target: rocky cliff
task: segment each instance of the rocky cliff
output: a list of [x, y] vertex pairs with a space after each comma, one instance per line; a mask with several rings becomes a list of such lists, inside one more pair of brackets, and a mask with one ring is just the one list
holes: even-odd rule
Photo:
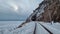
[[40, 6], [36, 8], [31, 15], [27, 18], [25, 22], [18, 26], [18, 28], [22, 27], [23, 25], [31, 21], [38, 21], [49, 22], [53, 21], [56, 22], [60, 22], [60, 0], [46, 0], [42, 1], [39, 5]]
[[53, 21], [56, 22], [60, 22], [60, 0], [46, 0], [42, 1], [39, 5], [39, 7], [35, 9], [31, 15], [27, 18], [26, 22], [35, 21], [40, 21], [49, 22]]

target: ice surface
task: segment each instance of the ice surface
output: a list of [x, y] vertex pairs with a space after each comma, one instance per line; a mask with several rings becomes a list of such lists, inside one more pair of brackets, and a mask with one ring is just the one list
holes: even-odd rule
[[17, 25], [18, 24], [11, 24], [3, 26], [0, 26], [0, 34], [33, 34], [35, 26], [35, 23], [33, 22], [29, 23], [26, 24], [22, 27], [14, 30], [15, 27], [16, 29]]
[[[38, 23], [41, 23], [43, 25], [52, 32], [54, 33], [52, 34], [60, 34], [60, 26], [59, 28], [60, 24], [60, 23], [54, 23], [51, 25], [50, 23], [38, 22], [31, 22], [27, 23], [24, 25], [23, 26], [23, 27], [15, 29], [13, 28], [15, 28], [21, 24], [20, 21], [18, 24], [17, 22], [15, 23], [11, 24], [13, 23], [5, 24], [0, 26], [0, 34], [34, 34], [34, 30], [35, 32], [35, 34], [50, 34]], [[36, 25], [36, 30], [35, 28]]]

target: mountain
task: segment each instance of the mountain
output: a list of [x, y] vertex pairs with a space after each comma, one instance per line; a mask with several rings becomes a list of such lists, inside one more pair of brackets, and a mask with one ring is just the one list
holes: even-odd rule
[[56, 22], [60, 22], [60, 0], [46, 0], [42, 1], [39, 5], [40, 6], [36, 8], [31, 15], [27, 18], [26, 22], [34, 21], [38, 21], [49, 22], [53, 21]]
[[19, 28], [23, 26], [25, 24], [32, 21], [40, 21], [48, 23], [46, 22], [51, 23], [52, 23], [53, 20], [54, 24], [56, 22], [60, 22], [60, 0], [43, 0], [35, 10], [33, 10], [33, 12], [26, 20], [26, 22], [24, 22], [20, 25], [17, 27]]

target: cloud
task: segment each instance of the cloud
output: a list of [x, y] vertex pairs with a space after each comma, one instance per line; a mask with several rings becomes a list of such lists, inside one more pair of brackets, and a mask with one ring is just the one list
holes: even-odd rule
[[[35, 8], [37, 8], [38, 7], [38, 5], [42, 0], [0, 0], [0, 15], [2, 18], [3, 16], [1, 16], [2, 15], [6, 14], [6, 17], [8, 17], [8, 14], [9, 16], [13, 15], [11, 18], [13, 18], [13, 16], [17, 16], [18, 15], [22, 20], [23, 18], [26, 19], [32, 13], [33, 10], [35, 10]], [[8, 18], [5, 18], [8, 19]], [[16, 15], [16, 14], [18, 14]], [[26, 16], [27, 15], [27, 16]], [[10, 17], [9, 17], [10, 18]], [[17, 17], [18, 18], [18, 17]], [[16, 18], [15, 19], [16, 19]]]

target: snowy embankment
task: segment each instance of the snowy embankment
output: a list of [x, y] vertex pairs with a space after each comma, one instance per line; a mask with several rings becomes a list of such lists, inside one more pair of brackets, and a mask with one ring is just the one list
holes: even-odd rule
[[[23, 27], [15, 29], [16, 27], [19, 26], [21, 23], [17, 23], [17, 22], [12, 24], [6, 24], [6, 25], [2, 25], [0, 26], [0, 34], [34, 34], [35, 33], [35, 34], [51, 34], [48, 32], [40, 24], [44, 25], [48, 30], [50, 30], [53, 34], [60, 34], [60, 27], [59, 27], [60, 25], [59, 23], [55, 23], [51, 25], [50, 23], [43, 23], [43, 22], [29, 22], [29, 23], [27, 23], [27, 24], [23, 25]], [[39, 24], [39, 23], [41, 23]]]
[[41, 23], [43, 25], [54, 34], [60, 34], [60, 23], [56, 23], [50, 24], [52, 23], [43, 23], [45, 24]]

